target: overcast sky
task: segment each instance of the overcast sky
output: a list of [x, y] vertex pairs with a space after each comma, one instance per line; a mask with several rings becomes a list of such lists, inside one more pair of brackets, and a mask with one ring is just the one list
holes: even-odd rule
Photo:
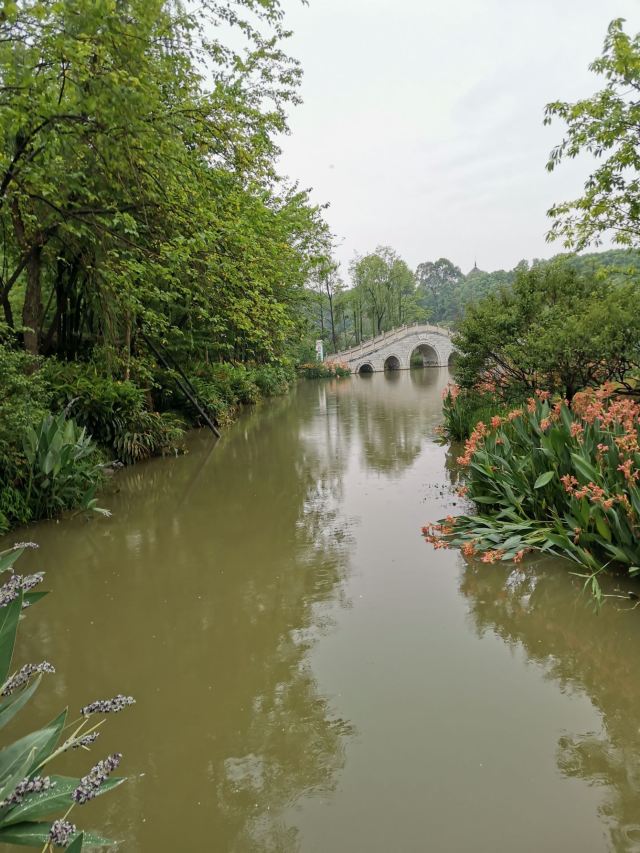
[[607, 25], [613, 17], [626, 17], [628, 31], [640, 31], [640, 0], [326, 0], [311, 0], [307, 8], [295, 0], [283, 0], [293, 34], [288, 50], [300, 60], [304, 69], [303, 104], [291, 111], [291, 135], [283, 140], [282, 170], [305, 187], [312, 187], [314, 201], [331, 204], [326, 216], [340, 243], [337, 255], [345, 267], [355, 252], [365, 253], [384, 243], [393, 246], [413, 268], [420, 262], [446, 256], [468, 272], [475, 260], [482, 269], [512, 268], [521, 258], [546, 257], [562, 250], [560, 244], [546, 244], [547, 209], [553, 202], [579, 196], [590, 162], [568, 163], [550, 175], [544, 168], [550, 148], [562, 138], [563, 124], [542, 127], [544, 104], [555, 99], [572, 100], [592, 94], [603, 84], [587, 67], [601, 51]]

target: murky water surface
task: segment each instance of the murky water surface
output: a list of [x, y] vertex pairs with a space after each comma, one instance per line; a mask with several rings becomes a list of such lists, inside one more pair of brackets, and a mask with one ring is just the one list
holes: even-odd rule
[[640, 611], [615, 598], [597, 615], [576, 596], [581, 582], [550, 561], [521, 566], [465, 563], [457, 552], [435, 552], [420, 538], [420, 525], [457, 509], [451, 484], [456, 469], [450, 453], [435, 441], [446, 371], [430, 370], [301, 384], [296, 393], [248, 412], [216, 445], [206, 432], [193, 435], [188, 456], [138, 466], [115, 477], [116, 493], [103, 498], [114, 518], [42, 524], [27, 532], [42, 548], [22, 561], [23, 568], [46, 568], [52, 593], [23, 624], [19, 661], [49, 659], [59, 668], [32, 705], [32, 721], [44, 722], [67, 702], [74, 710], [88, 701], [122, 692], [135, 694], [138, 705], [110, 720], [92, 755], [69, 755], [65, 771], [81, 771], [109, 751], [120, 749], [131, 780], [117, 792], [74, 812], [79, 823], [106, 828], [128, 851], [215, 851], [219, 853], [350, 853], [602, 851], [640, 851]]

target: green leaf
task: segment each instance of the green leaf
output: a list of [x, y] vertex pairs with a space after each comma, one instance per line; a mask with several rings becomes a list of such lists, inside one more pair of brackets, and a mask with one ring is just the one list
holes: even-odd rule
[[11, 757], [7, 756], [8, 761], [3, 764], [0, 780], [0, 800], [4, 799], [13, 793], [19, 783], [28, 776], [31, 765], [36, 752], [35, 746], [23, 752], [19, 753]]
[[65, 724], [67, 715], [67, 709], [64, 709], [61, 713], [48, 724], [45, 728], [40, 731], [45, 732], [49, 732], [48, 736], [35, 759], [33, 767], [36, 768], [47, 759], [55, 747], [58, 741]]
[[597, 482], [598, 477], [598, 473], [594, 467], [578, 453], [572, 453], [571, 458], [576, 469], [585, 479], [591, 482]]
[[0, 552], [0, 573], [11, 569], [14, 564], [20, 556], [24, 553], [25, 549], [23, 548], [12, 548], [7, 550]]
[[81, 832], [72, 842], [67, 849], [67, 853], [77, 853], [82, 850], [84, 838], [85, 837], [84, 832]]
[[0, 800], [14, 789], [9, 790], [8, 780], [12, 777], [17, 766], [22, 766], [29, 756], [29, 762], [21, 778], [25, 777], [35, 769], [43, 759], [49, 755], [61, 728], [55, 722], [44, 728], [29, 734], [11, 743], [0, 751]]
[[15, 692], [6, 698], [0, 705], [0, 728], [7, 724], [20, 709], [27, 703], [38, 687], [42, 679], [42, 675], [40, 673], [31, 683], [20, 691]]
[[[41, 847], [48, 841], [51, 824], [47, 822], [24, 822], [14, 825], [0, 828], [0, 843], [13, 844], [24, 846]], [[94, 833], [85, 832], [78, 834], [84, 836], [84, 846], [90, 847], [113, 846], [114, 842], [104, 838]]]
[[555, 471], [550, 470], [541, 474], [536, 480], [534, 484], [534, 489], [539, 489], [543, 487], [548, 484], [555, 475]]
[[[66, 810], [73, 802], [71, 795], [80, 783], [80, 779], [72, 777], [60, 776], [51, 776], [52, 786], [46, 791], [27, 795], [21, 804], [17, 805], [2, 818], [2, 825], [9, 825], [26, 821], [32, 821], [41, 819], [61, 810]], [[123, 783], [126, 777], [113, 777], [106, 780], [99, 789], [98, 796], [108, 792]]]
[[611, 542], [611, 531], [609, 526], [606, 521], [602, 516], [599, 511], [595, 516], [596, 528], [598, 532], [607, 542]]
[[10, 670], [19, 619], [22, 608], [23, 596], [21, 591], [15, 600], [4, 608], [0, 608], [0, 684], [3, 684], [6, 680]]

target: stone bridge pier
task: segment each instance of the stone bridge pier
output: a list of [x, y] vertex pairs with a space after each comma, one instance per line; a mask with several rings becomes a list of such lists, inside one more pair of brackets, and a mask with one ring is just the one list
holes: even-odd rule
[[410, 369], [412, 357], [421, 356], [424, 366], [440, 367], [449, 365], [451, 358], [455, 351], [449, 330], [429, 324], [417, 324], [412, 326], [405, 326], [384, 333], [357, 346], [328, 357], [329, 361], [339, 362], [349, 367], [353, 373], [378, 372], [386, 370]]

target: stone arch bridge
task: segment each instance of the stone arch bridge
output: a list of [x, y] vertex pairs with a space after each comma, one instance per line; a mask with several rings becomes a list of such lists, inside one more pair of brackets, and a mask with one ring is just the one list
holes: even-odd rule
[[353, 373], [375, 372], [389, 370], [410, 368], [412, 357], [417, 354], [421, 355], [424, 366], [440, 367], [449, 365], [451, 358], [455, 351], [451, 338], [450, 331], [439, 326], [427, 324], [406, 325], [382, 334], [347, 350], [329, 356], [327, 360], [333, 362], [339, 362], [349, 367]]

